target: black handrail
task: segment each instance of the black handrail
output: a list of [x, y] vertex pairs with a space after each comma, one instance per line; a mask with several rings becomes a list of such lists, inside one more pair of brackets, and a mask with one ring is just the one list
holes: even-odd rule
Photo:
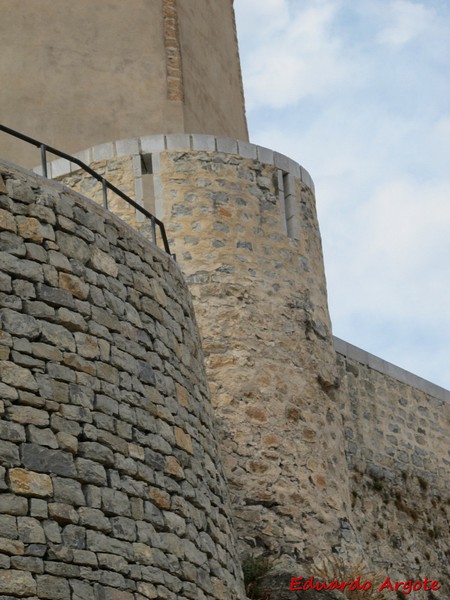
[[102, 184], [103, 198], [104, 207], [108, 210], [108, 205], [107, 190], [109, 189], [150, 220], [153, 244], [157, 245], [156, 226], [158, 227], [165, 250], [168, 254], [172, 256], [163, 222], [133, 200], [90, 167], [77, 158], [72, 156], [30, 137], [0, 124], [0, 130], [39, 148], [41, 152], [41, 159], [43, 176], [48, 178], [47, 171], [47, 152], [51, 153], [79, 166], [82, 169], [88, 173]]

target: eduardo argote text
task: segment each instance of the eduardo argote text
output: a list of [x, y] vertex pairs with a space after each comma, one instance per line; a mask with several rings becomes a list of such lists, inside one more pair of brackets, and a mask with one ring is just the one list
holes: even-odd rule
[[[329, 582], [315, 581], [314, 575], [307, 579], [301, 577], [291, 578], [290, 587], [290, 591], [301, 591], [314, 590], [318, 591], [331, 590], [339, 590], [343, 591], [348, 588], [351, 591], [370, 591], [373, 587], [372, 581], [361, 581], [360, 576], [351, 581], [343, 581], [333, 580]], [[420, 590], [429, 591], [434, 591], [439, 590], [441, 586], [437, 580], [431, 580], [426, 577], [420, 580], [392, 581], [390, 577], [386, 577], [384, 581], [378, 586], [378, 591], [400, 591], [406, 595]]]

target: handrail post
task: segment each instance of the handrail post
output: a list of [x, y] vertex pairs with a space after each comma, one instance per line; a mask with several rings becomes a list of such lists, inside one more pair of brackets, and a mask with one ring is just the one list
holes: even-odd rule
[[102, 178], [102, 182], [103, 200], [103, 204], [105, 209], [108, 209], [107, 187], [106, 179]]
[[153, 215], [152, 214], [151, 221], [151, 226], [152, 240], [155, 245], [156, 245], [156, 228], [155, 219]]
[[46, 152], [46, 148], [45, 144], [41, 144], [40, 148], [41, 154], [41, 159], [43, 175], [46, 179], [48, 177], [47, 170]]

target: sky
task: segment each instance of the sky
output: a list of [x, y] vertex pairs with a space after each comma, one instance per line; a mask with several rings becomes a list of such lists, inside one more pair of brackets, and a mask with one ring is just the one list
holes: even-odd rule
[[450, 390], [450, 0], [235, 0], [235, 6], [250, 140], [289, 156], [308, 170], [315, 183], [319, 221], [321, 229], [333, 332], [338, 337]]

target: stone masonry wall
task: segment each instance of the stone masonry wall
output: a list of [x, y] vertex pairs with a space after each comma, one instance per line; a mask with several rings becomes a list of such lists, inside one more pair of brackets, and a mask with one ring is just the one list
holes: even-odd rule
[[[273, 165], [273, 154], [267, 151], [265, 161], [253, 156], [235, 154], [230, 140], [229, 151], [165, 151], [158, 156], [164, 216], [171, 242], [191, 289], [205, 353], [208, 381], [220, 426], [221, 450], [230, 487], [242, 554], [263, 552], [275, 557], [283, 557], [292, 572], [296, 561], [310, 563], [320, 555], [349, 548], [358, 552], [358, 543], [350, 525], [350, 501], [348, 477], [339, 407], [334, 398], [335, 362], [327, 304], [321, 245], [313, 192], [298, 173], [288, 172], [289, 164]], [[286, 220], [292, 214], [297, 222], [293, 237], [286, 235]]]
[[[153, 174], [156, 215], [166, 222], [172, 246], [192, 291], [207, 361], [207, 376], [220, 425], [221, 449], [231, 489], [241, 554], [262, 552], [282, 559], [276, 562], [284, 571], [282, 589], [287, 589], [288, 574], [311, 575], [314, 559], [341, 553], [351, 565], [363, 558], [368, 566], [399, 580], [423, 576], [448, 582], [449, 458], [449, 393], [331, 336], [319, 231], [315, 211], [314, 186], [307, 172], [287, 157], [247, 142], [203, 135], [171, 134], [119, 141], [85, 150], [79, 158], [90, 163], [101, 158], [114, 164], [123, 156], [133, 157], [135, 188], [139, 192], [143, 165]], [[446, 585], [433, 597], [446, 600], [450, 596]], [[52, 164], [51, 169], [61, 175], [60, 165]]]
[[[338, 350], [341, 384], [340, 392], [346, 439], [346, 451], [351, 477], [352, 510], [354, 522], [361, 536], [365, 554], [381, 571], [397, 581], [408, 579], [437, 579], [442, 587], [432, 598], [450, 598], [450, 542], [449, 533], [450, 511], [450, 394], [431, 385], [380, 360], [361, 351], [339, 341]], [[414, 599], [423, 600], [430, 598], [425, 592], [414, 592]]]
[[[135, 184], [135, 176], [132, 156], [120, 157], [113, 160], [97, 160], [91, 162], [89, 166], [131, 198], [135, 199], [136, 195]], [[56, 178], [63, 183], [63, 184], [99, 204], [103, 206], [103, 192], [101, 183], [99, 182], [85, 171], [80, 169]], [[108, 207], [111, 212], [120, 218], [132, 227], [138, 230], [141, 223], [135, 209], [108, 189]]]
[[0, 598], [7, 600], [23, 597], [33, 600], [141, 600], [156, 598], [164, 600], [219, 600], [244, 598], [227, 503], [227, 491], [217, 452], [213, 422], [202, 363], [202, 354], [189, 294], [174, 261], [102, 208], [62, 186], [1, 163], [0, 188]]
[[[331, 548], [359, 551], [357, 539], [349, 525], [350, 495], [340, 415], [334, 397], [336, 359], [331, 335], [320, 237], [316, 215], [313, 183], [307, 171], [286, 157], [246, 142], [210, 136], [169, 134], [110, 143], [84, 151], [78, 157], [92, 165], [99, 157], [116, 164], [128, 151], [136, 167], [151, 163], [155, 189], [156, 215], [165, 221], [171, 244], [192, 291], [207, 361], [207, 376], [221, 430], [220, 446], [231, 490], [242, 554], [263, 552], [286, 557], [289, 564], [298, 560], [310, 562], [322, 553], [329, 555]], [[50, 173], [60, 176], [69, 165], [57, 162], [49, 166]]]

